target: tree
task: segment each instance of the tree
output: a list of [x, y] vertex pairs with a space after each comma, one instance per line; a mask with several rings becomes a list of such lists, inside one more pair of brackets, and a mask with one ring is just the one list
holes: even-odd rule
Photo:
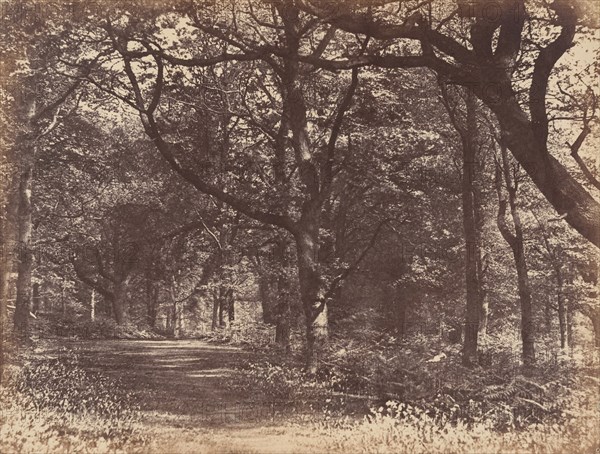
[[[524, 242], [523, 227], [517, 204], [517, 194], [519, 187], [518, 167], [511, 166], [505, 145], [500, 140], [500, 156], [497, 160], [496, 167], [495, 181], [499, 204], [497, 219], [497, 225], [503, 237], [511, 248], [516, 268], [521, 312], [521, 326], [522, 354], [524, 365], [530, 365], [535, 362], [535, 326], [533, 316], [531, 287], [529, 281], [528, 270]], [[514, 228], [513, 234], [506, 221], [507, 204], [509, 206]], [[508, 201], [505, 194], [504, 187], [508, 195]]]
[[[548, 142], [550, 121], [547, 106], [551, 80], [557, 63], [573, 45], [579, 27], [596, 26], [596, 19], [583, 1], [556, 0], [545, 9], [539, 8], [535, 1], [505, 0], [498, 3], [498, 14], [487, 15], [484, 1], [466, 2], [458, 1], [458, 11], [452, 6], [425, 2], [414, 7], [408, 5], [396, 11], [392, 9], [392, 2], [380, 2], [373, 8], [367, 2], [351, 2], [341, 6], [336, 3], [299, 2], [302, 9], [350, 33], [359, 33], [381, 41], [391, 51], [384, 54], [376, 47], [374, 52], [343, 59], [323, 59], [304, 54], [301, 59], [334, 71], [371, 65], [392, 68], [426, 67], [437, 73], [443, 81], [464, 86], [476, 95], [494, 114], [504, 135], [507, 146], [544, 196], [567, 222], [593, 244], [600, 247], [600, 205], [564, 165], [549, 152]], [[415, 45], [406, 49], [416, 52], [400, 53], [394, 49], [393, 42], [401, 39], [411, 40]], [[523, 37], [526, 21], [536, 32], [537, 42], [531, 44]], [[531, 82], [523, 106], [518, 78], [524, 78]], [[460, 32], [466, 25], [470, 34], [463, 44]], [[549, 22], [553, 33], [543, 32]], [[417, 45], [421, 52], [416, 54]]]
[[[354, 69], [346, 90], [340, 94], [338, 104], [326, 106], [331, 109], [330, 118], [324, 131], [329, 131], [329, 138], [324, 144], [314, 142], [309, 131], [308, 109], [302, 84], [307, 74], [297, 58], [304, 37], [310, 30], [303, 21], [297, 8], [290, 4], [277, 7], [279, 25], [274, 28], [281, 31], [279, 38], [288, 51], [277, 62], [265, 55], [266, 64], [270, 66], [278, 93], [273, 99], [279, 112], [279, 131], [273, 134], [284, 139], [289, 130], [291, 136], [289, 140], [271, 142], [275, 158], [286, 152], [284, 167], [287, 171], [286, 183], [289, 187], [283, 194], [293, 194], [297, 202], [297, 213], [280, 213], [280, 203], [271, 208], [262, 198], [262, 206], [232, 191], [182, 163], [181, 149], [164, 136], [171, 131], [164, 128], [163, 119], [159, 114], [163, 91], [168, 89], [165, 85], [165, 64], [194, 68], [211, 67], [218, 63], [233, 59], [226, 54], [218, 58], [184, 59], [170, 55], [146, 38], [138, 39], [131, 30], [121, 29], [108, 20], [104, 25], [107, 40], [113, 51], [122, 61], [131, 96], [121, 95], [110, 87], [103, 87], [138, 112], [145, 132], [160, 154], [175, 172], [202, 193], [212, 196], [254, 220], [286, 230], [293, 236], [295, 243], [300, 295], [305, 314], [307, 346], [307, 369], [316, 371], [319, 354], [327, 338], [327, 290], [324, 285], [318, 261], [319, 235], [322, 208], [329, 195], [336, 172], [336, 144], [342, 128], [344, 116], [350, 106], [358, 81], [358, 71]], [[155, 80], [149, 96], [145, 96], [147, 75], [142, 71], [146, 68], [154, 73]], [[197, 15], [190, 14], [197, 29], [205, 32], [208, 28]], [[262, 54], [258, 51], [248, 51], [240, 60], [258, 60]], [[143, 62], [150, 58], [155, 68], [147, 68]], [[204, 149], [205, 157], [216, 151], [208, 147]], [[102, 86], [98, 81], [89, 79], [91, 83]], [[279, 172], [276, 158], [274, 172]], [[218, 30], [211, 30], [213, 35], [219, 35]], [[295, 183], [287, 183], [293, 175]], [[227, 43], [223, 36], [219, 36], [221, 42]], [[291, 150], [292, 160], [286, 155]], [[276, 184], [283, 179], [275, 177]]]
[[458, 134], [461, 142], [462, 168], [461, 178], [462, 186], [462, 210], [465, 246], [465, 260], [466, 306], [464, 330], [463, 362], [467, 365], [477, 364], [479, 333], [486, 331], [488, 310], [485, 303], [484, 278], [484, 268], [482, 252], [483, 217], [482, 183], [484, 166], [483, 162], [482, 137], [479, 133], [478, 106], [474, 95], [468, 91], [463, 95], [464, 103], [463, 114], [459, 117], [459, 101], [451, 101], [446, 85], [441, 85], [443, 103], [452, 123]]

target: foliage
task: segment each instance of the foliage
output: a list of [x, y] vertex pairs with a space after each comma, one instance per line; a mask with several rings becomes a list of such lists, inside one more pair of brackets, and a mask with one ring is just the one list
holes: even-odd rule
[[319, 427], [326, 432], [330, 451], [376, 453], [395, 453], [400, 452], [423, 453], [472, 452], [501, 453], [527, 453], [532, 452], [555, 453], [572, 452], [573, 445], [577, 445], [577, 452], [592, 453], [600, 446], [597, 429], [598, 422], [597, 415], [588, 410], [584, 415], [566, 421], [562, 424], [552, 423], [527, 425], [526, 430], [499, 432], [493, 428], [494, 418], [483, 417], [469, 425], [463, 422], [452, 423], [446, 419], [441, 419], [431, 416], [418, 407], [389, 400], [385, 405], [373, 410], [360, 422], [338, 421], [321, 423]]
[[132, 324], [118, 325], [113, 319], [104, 317], [99, 317], [94, 320], [85, 319], [69, 316], [57, 317], [53, 320], [52, 327], [56, 335], [63, 337], [74, 337], [82, 339], [162, 339], [165, 338], [147, 327], [139, 327]]
[[266, 399], [289, 400], [314, 399], [329, 395], [336, 386], [338, 380], [336, 376], [325, 377], [313, 377], [301, 368], [290, 363], [284, 364], [275, 364], [266, 360], [265, 362], [250, 364], [242, 369], [245, 381], [236, 387], [250, 395], [254, 394]]
[[140, 452], [145, 442], [144, 438], [136, 427], [139, 416], [134, 397], [113, 380], [99, 373], [90, 372], [78, 366], [76, 357], [67, 355], [59, 358], [33, 361], [22, 367], [12, 367], [5, 385], [0, 388], [0, 400], [2, 407], [0, 430], [0, 451], [5, 452], [35, 453], [40, 452], [96, 452], [100, 453], [117, 451]]

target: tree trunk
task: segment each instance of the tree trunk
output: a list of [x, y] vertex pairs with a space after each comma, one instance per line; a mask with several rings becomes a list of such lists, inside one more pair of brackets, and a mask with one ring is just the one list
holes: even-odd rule
[[148, 325], [152, 328], [156, 328], [156, 323], [158, 304], [158, 287], [150, 278], [146, 278], [146, 318]]
[[126, 323], [126, 315], [127, 311], [126, 304], [126, 294], [127, 280], [117, 283], [111, 303], [115, 320], [118, 325], [122, 325]]
[[225, 323], [224, 314], [226, 302], [226, 292], [222, 287], [219, 292], [219, 308], [218, 313], [219, 327], [225, 327]]
[[594, 344], [596, 348], [600, 348], [600, 310], [596, 310], [596, 314], [591, 315], [590, 318], [592, 323], [594, 335]]
[[91, 293], [90, 310], [90, 321], [94, 321], [96, 317], [96, 293], [94, 289], [93, 288]]
[[28, 325], [31, 302], [31, 294], [32, 290], [31, 283], [33, 267], [33, 253], [31, 249], [32, 221], [32, 204], [31, 200], [33, 177], [33, 156], [34, 152], [32, 148], [26, 152], [32, 156], [23, 157], [20, 185], [19, 184], [18, 233], [18, 263], [17, 268], [18, 274], [16, 288], [16, 297], [14, 321], [15, 331], [18, 337], [26, 337], [28, 333]]
[[37, 282], [33, 284], [32, 289], [32, 313], [37, 315], [39, 311], [40, 307], [40, 299], [39, 282], [38, 284]]
[[227, 295], [227, 303], [228, 321], [230, 325], [234, 323], [235, 319], [235, 296], [234, 291], [233, 289], [229, 289]]
[[12, 177], [8, 176], [8, 181], [0, 188], [3, 205], [2, 208], [3, 214], [0, 220], [1, 247], [0, 254], [0, 380], [1, 380], [3, 356], [5, 345], [7, 339], [8, 321], [8, 304], [11, 296], [10, 285], [11, 274], [14, 269], [15, 250], [14, 249], [17, 233], [17, 216], [18, 202], [17, 197], [18, 193], [17, 188], [19, 175], [14, 171]]
[[[535, 327], [533, 318], [531, 289], [528, 276], [528, 269], [525, 255], [522, 224], [517, 206], [517, 182], [512, 179], [506, 146], [500, 143], [502, 165], [498, 164], [496, 170], [496, 189], [499, 200], [499, 208], [497, 220], [498, 227], [503, 237], [512, 249], [517, 275], [517, 279], [521, 313], [522, 358], [525, 365], [532, 365], [535, 361]], [[514, 235], [508, 228], [505, 218], [507, 202], [503, 194], [501, 180], [503, 180], [508, 193], [508, 201], [514, 226]]]
[[552, 321], [553, 317], [551, 303], [551, 295], [546, 295], [544, 307], [544, 317], [545, 321], [546, 331], [548, 333], [551, 331], [552, 327]]
[[211, 329], [213, 331], [217, 330], [219, 318], [218, 320], [218, 315], [220, 303], [220, 295], [216, 294], [212, 296], [214, 297], [213, 298], [212, 322]]
[[467, 93], [466, 105], [467, 109], [467, 120], [466, 131], [462, 138], [463, 169], [462, 174], [462, 191], [463, 221], [465, 241], [465, 265], [466, 299], [465, 332], [463, 350], [463, 363], [468, 366], [477, 363], [478, 335], [480, 327], [481, 303], [481, 287], [479, 266], [481, 261], [479, 223], [476, 213], [479, 209], [475, 204], [479, 202], [474, 195], [478, 177], [476, 146], [477, 123], [476, 118], [476, 104], [472, 94]]
[[277, 271], [276, 284], [277, 290], [276, 317], [276, 328], [275, 343], [289, 353], [290, 349], [291, 319], [290, 295], [288, 274], [289, 262], [286, 251], [287, 247], [287, 243], [286, 238], [282, 236], [278, 239], [275, 251], [275, 257], [277, 261]]
[[567, 348], [567, 324], [566, 307], [564, 299], [563, 290], [563, 284], [562, 271], [559, 264], [555, 269], [555, 273], [557, 288], [557, 296], [558, 316], [559, 324], [560, 342], [560, 346], [563, 350]]
[[171, 306], [170, 310], [171, 314], [171, 323], [170, 330], [173, 337], [178, 338], [180, 335], [180, 319], [178, 303], [177, 299], [178, 295], [177, 292], [176, 279], [174, 275], [171, 278], [170, 288]]
[[401, 339], [405, 338], [407, 324], [406, 315], [407, 309], [406, 305], [406, 301], [400, 296], [396, 296], [395, 312], [396, 324], [396, 335]]
[[573, 330], [573, 315], [572, 306], [569, 301], [565, 300], [566, 317], [567, 339], [567, 344], [572, 353], [574, 347]]
[[264, 323], [269, 324], [274, 323], [274, 316], [273, 305], [271, 300], [270, 291], [270, 280], [266, 271], [259, 276], [258, 287], [259, 299], [260, 297], [262, 312], [262, 319]]
[[300, 295], [305, 315], [306, 327], [306, 370], [312, 374], [316, 373], [324, 349], [328, 339], [328, 319], [326, 302], [323, 298], [321, 286], [321, 277], [317, 261], [318, 249], [318, 223], [312, 223], [306, 228], [301, 230], [296, 237], [296, 244], [297, 248]]
[[[600, 218], [600, 205], [557, 159], [549, 154], [545, 143], [540, 144], [536, 141], [531, 123], [518, 104], [516, 99], [505, 100], [503, 103], [493, 99], [485, 99], [488, 106], [496, 114], [505, 137], [506, 143], [513, 155], [529, 175], [536, 186], [553, 206], [560, 215], [566, 214], [565, 220], [581, 234], [596, 246], [600, 247], [600, 230], [598, 226]], [[508, 85], [501, 88], [509, 94], [512, 90]]]
[[521, 325], [522, 355], [524, 364], [529, 365], [535, 362], [535, 327], [533, 317], [531, 291], [528, 276], [528, 270], [525, 258], [522, 235], [518, 235], [517, 253], [513, 253], [517, 270], [519, 294], [521, 310]]

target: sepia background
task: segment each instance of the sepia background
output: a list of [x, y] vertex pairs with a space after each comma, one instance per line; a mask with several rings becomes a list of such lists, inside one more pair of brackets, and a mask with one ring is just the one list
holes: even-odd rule
[[600, 447], [600, 302], [598, 298], [598, 250], [600, 243], [599, 77], [600, 73], [600, 4], [593, 0], [285, 0], [61, 1], [12, 0], [0, 2], [0, 170], [2, 214], [0, 229], [0, 449], [3, 453], [122, 452], [182, 453], [213, 452], [534, 453], [597, 452]]

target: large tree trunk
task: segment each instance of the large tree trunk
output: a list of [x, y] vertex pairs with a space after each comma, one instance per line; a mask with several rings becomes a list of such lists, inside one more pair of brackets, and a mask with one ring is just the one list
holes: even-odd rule
[[14, 321], [15, 331], [18, 337], [25, 338], [28, 333], [28, 325], [31, 302], [31, 294], [32, 290], [31, 283], [33, 267], [33, 252], [31, 248], [32, 224], [32, 203], [31, 199], [33, 178], [33, 163], [34, 151], [31, 149], [25, 152], [31, 156], [23, 156], [19, 192], [18, 225], [18, 264], [17, 268], [18, 274], [16, 286], [16, 297]]
[[3, 213], [0, 219], [0, 248], [1, 246], [0, 255], [0, 386], [2, 383], [4, 364], [4, 353], [6, 348], [8, 325], [8, 304], [10, 297], [10, 279], [14, 266], [14, 248], [17, 231], [15, 227], [16, 223], [18, 203], [16, 198], [17, 192], [16, 187], [19, 175], [15, 173], [6, 181], [2, 181], [2, 187], [0, 187]]
[[306, 370], [312, 374], [316, 373], [323, 351], [328, 339], [328, 320], [326, 302], [323, 298], [321, 286], [321, 277], [317, 261], [318, 251], [318, 223], [310, 223], [296, 235], [296, 241], [298, 260], [298, 271], [300, 291], [300, 296], [304, 311], [306, 326]]
[[5, 338], [8, 321], [8, 301], [10, 298], [10, 277], [14, 269], [15, 247], [17, 233], [17, 218], [18, 202], [17, 198], [18, 192], [17, 188], [20, 174], [14, 173], [13, 176], [8, 178], [8, 182], [2, 182], [4, 183], [0, 189], [1, 193], [3, 214], [0, 220], [0, 240], [1, 244], [0, 257], [0, 349]]
[[517, 253], [513, 252], [517, 270], [519, 294], [521, 309], [521, 325], [522, 355], [524, 364], [528, 365], [535, 362], [535, 326], [533, 318], [531, 291], [528, 276], [528, 270], [525, 258], [522, 236], [519, 237], [517, 248]]
[[31, 246], [33, 225], [32, 220], [32, 205], [33, 175], [36, 155], [37, 127], [35, 118], [38, 106], [36, 97], [38, 86], [39, 74], [35, 69], [32, 75], [24, 80], [22, 103], [19, 107], [18, 116], [22, 122], [23, 131], [18, 134], [16, 142], [17, 161], [19, 165], [19, 175], [17, 219], [17, 234], [18, 256], [15, 311], [14, 320], [15, 333], [18, 337], [25, 338], [28, 334], [28, 324], [31, 302], [31, 283], [34, 261], [33, 252]]
[[147, 300], [146, 307], [147, 311], [146, 316], [148, 325], [153, 328], [157, 327], [156, 326], [156, 322], [158, 306], [158, 286], [149, 279], [148, 279], [146, 283], [146, 296]]
[[127, 309], [126, 305], [127, 295], [127, 288], [128, 280], [126, 280], [119, 282], [115, 285], [114, 297], [113, 297], [111, 302], [114, 316], [115, 320], [118, 325], [122, 325], [126, 323], [127, 319]]

